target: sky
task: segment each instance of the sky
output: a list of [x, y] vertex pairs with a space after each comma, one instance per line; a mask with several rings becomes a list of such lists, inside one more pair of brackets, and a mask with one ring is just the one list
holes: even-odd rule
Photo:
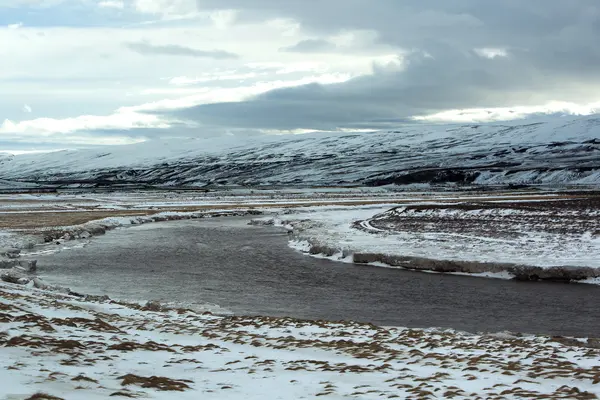
[[315, 131], [363, 131], [389, 129], [405, 123], [486, 122], [550, 114], [594, 114], [600, 109], [600, 2], [594, 0], [145, 0], [0, 0], [0, 150], [18, 152], [132, 143], [158, 138], [246, 136], [270, 134], [293, 134]]

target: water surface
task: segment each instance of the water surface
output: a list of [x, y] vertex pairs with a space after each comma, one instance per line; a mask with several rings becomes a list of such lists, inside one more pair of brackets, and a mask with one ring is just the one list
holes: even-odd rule
[[425, 273], [341, 263], [309, 257], [289, 248], [286, 234], [277, 228], [248, 226], [246, 218], [216, 218], [209, 219], [156, 223], [115, 230], [94, 239], [88, 246], [38, 257], [40, 274], [49, 282], [68, 286], [73, 290], [125, 299], [157, 299], [163, 301], [199, 304], [213, 303], [239, 314], [254, 314], [331, 320], [348, 319], [387, 325], [418, 327], [449, 327], [473, 332], [510, 330], [522, 332], [600, 337], [600, 287], [581, 284], [535, 283]]

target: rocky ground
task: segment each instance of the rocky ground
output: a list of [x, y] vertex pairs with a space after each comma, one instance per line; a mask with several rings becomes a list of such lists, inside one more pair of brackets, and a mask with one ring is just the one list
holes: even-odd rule
[[367, 399], [395, 398], [408, 399], [462, 398], [501, 399], [521, 398], [536, 399], [595, 399], [600, 393], [599, 341], [595, 339], [572, 339], [561, 337], [524, 336], [507, 332], [485, 335], [471, 334], [447, 330], [387, 328], [351, 322], [308, 321], [285, 318], [222, 316], [182, 309], [168, 309], [155, 302], [145, 304], [126, 304], [98, 298], [80, 298], [0, 283], [0, 399], [91, 399], [113, 397], [133, 398], [248, 399], [354, 398]]

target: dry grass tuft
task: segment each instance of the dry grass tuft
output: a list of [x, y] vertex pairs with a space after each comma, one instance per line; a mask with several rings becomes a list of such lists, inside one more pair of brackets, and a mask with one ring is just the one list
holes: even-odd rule
[[99, 383], [97, 380], [87, 377], [84, 375], [81, 374], [71, 380], [74, 381], [84, 381], [93, 383], [97, 384]]
[[119, 397], [136, 398], [141, 396], [137, 394], [132, 392], [118, 391], [120, 392], [115, 392], [111, 394], [110, 393], [110, 397]]
[[34, 394], [25, 400], [64, 400], [64, 399], [44, 393], [40, 392]]
[[153, 351], [158, 351], [177, 352], [168, 346], [161, 344], [156, 343], [152, 341], [142, 344], [131, 342], [124, 342], [117, 344], [109, 346], [107, 350], [115, 350], [119, 351], [128, 352], [140, 350]]
[[159, 377], [155, 376], [149, 377], [143, 377], [132, 374], [128, 374], [117, 378], [122, 379], [121, 386], [138, 385], [144, 388], [150, 388], [162, 391], [184, 391], [192, 388], [186, 383], [193, 383], [193, 381], [187, 380], [176, 380], [164, 377]]

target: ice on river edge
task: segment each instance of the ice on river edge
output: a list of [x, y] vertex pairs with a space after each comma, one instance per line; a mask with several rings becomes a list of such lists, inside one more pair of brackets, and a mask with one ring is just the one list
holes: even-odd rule
[[[534, 224], [520, 223], [509, 228], [519, 233], [515, 239], [508, 240], [497, 238], [440, 231], [436, 233], [435, 226], [426, 232], [400, 231], [386, 231], [371, 226], [369, 220], [390, 213], [390, 209], [397, 208], [397, 204], [356, 207], [312, 207], [296, 211], [287, 211], [276, 216], [259, 218], [255, 223], [269, 223], [287, 227], [288, 232], [293, 232], [290, 242], [291, 247], [304, 253], [337, 261], [353, 263], [357, 262], [386, 267], [402, 267], [404, 262], [410, 270], [415, 262], [422, 264], [429, 260], [467, 266], [463, 269], [465, 275], [509, 279], [516, 275], [506, 272], [513, 266], [546, 270], [559, 269], [570, 271], [585, 270], [590, 276], [581, 281], [588, 283], [600, 283], [600, 259], [595, 255], [600, 254], [600, 236], [597, 231], [571, 235], [540, 232]], [[444, 202], [423, 202], [410, 205], [440, 205]], [[499, 210], [498, 214], [512, 215], [515, 210]], [[386, 263], [386, 259], [398, 261], [394, 264]], [[439, 272], [444, 270], [438, 264], [434, 265]], [[427, 272], [427, 268], [419, 265], [418, 269]], [[475, 209], [474, 213], [486, 212]], [[427, 212], [418, 214], [424, 216]], [[599, 230], [600, 224], [596, 223]]]

